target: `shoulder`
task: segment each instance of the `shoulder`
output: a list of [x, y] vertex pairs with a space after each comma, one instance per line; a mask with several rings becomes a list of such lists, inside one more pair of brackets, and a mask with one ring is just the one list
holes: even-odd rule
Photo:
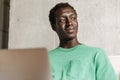
[[58, 47], [56, 47], [56, 48], [49, 51], [48, 50], [49, 55], [53, 54], [57, 52], [58, 52]]
[[90, 58], [90, 56], [95, 59], [99, 57], [100, 56], [106, 56], [106, 53], [103, 48], [91, 46], [85, 45], [82, 49], [81, 51], [83, 52], [83, 55], [89, 55]]
[[88, 54], [86, 55], [90, 55], [88, 56], [92, 55], [92, 58], [95, 65], [96, 63], [96, 66], [109, 65], [110, 65], [110, 62], [108, 56], [103, 48], [95, 47], [87, 46], [86, 49], [88, 50]]
[[91, 51], [94, 52], [98, 52], [105, 51], [101, 48], [92, 46], [86, 45], [84, 45], [83, 49], [84, 49], [91, 52]]

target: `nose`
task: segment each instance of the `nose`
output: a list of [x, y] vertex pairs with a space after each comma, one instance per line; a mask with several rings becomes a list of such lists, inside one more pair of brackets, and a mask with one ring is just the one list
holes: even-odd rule
[[68, 25], [68, 26], [72, 25], [72, 21], [68, 18], [67, 17], [66, 25]]

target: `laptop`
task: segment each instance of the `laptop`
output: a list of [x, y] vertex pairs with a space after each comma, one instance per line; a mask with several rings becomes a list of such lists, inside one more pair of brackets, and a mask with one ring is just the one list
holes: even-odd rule
[[46, 49], [44, 48], [36, 48], [32, 49], [20, 49], [0, 50], [0, 80], [52, 80], [50, 69], [49, 62], [48, 54]]

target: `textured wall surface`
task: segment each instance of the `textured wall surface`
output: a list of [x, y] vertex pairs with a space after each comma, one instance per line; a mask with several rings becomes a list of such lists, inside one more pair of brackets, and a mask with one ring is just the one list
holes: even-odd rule
[[86, 44], [93, 46], [104, 48], [107, 53], [111, 55], [116, 54], [120, 54], [120, 9], [120, 0], [50, 0], [52, 1], [44, 0], [11, 0], [10, 20], [9, 39], [9, 48], [22, 48], [41, 47], [46, 47], [50, 50], [56, 47], [58, 44], [59, 43], [58, 38], [55, 32], [53, 32], [50, 26], [48, 18], [49, 11], [53, 6], [54, 5], [59, 2], [68, 2], [72, 5], [74, 6], [77, 11], [78, 15], [79, 28], [78, 37], [80, 42]]
[[51, 30], [48, 20], [48, 14], [49, 6], [52, 4], [47, 2], [47, 4], [45, 4], [46, 2], [42, 0], [21, 0], [17, 1], [15, 0], [11, 0], [11, 5], [10, 16], [10, 20], [9, 37], [9, 48], [23, 48], [40, 47], [47, 47], [49, 49], [53, 47], [55, 42], [54, 39], [54, 35], [52, 31]]

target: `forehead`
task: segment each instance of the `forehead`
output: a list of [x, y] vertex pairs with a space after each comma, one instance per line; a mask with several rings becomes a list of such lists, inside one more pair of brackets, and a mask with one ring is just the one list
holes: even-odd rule
[[56, 11], [56, 16], [57, 14], [56, 18], [57, 17], [63, 16], [68, 14], [69, 16], [69, 14], [74, 15], [72, 14], [76, 15], [75, 11], [71, 8], [69, 7], [64, 7], [66, 8], [62, 8]]

